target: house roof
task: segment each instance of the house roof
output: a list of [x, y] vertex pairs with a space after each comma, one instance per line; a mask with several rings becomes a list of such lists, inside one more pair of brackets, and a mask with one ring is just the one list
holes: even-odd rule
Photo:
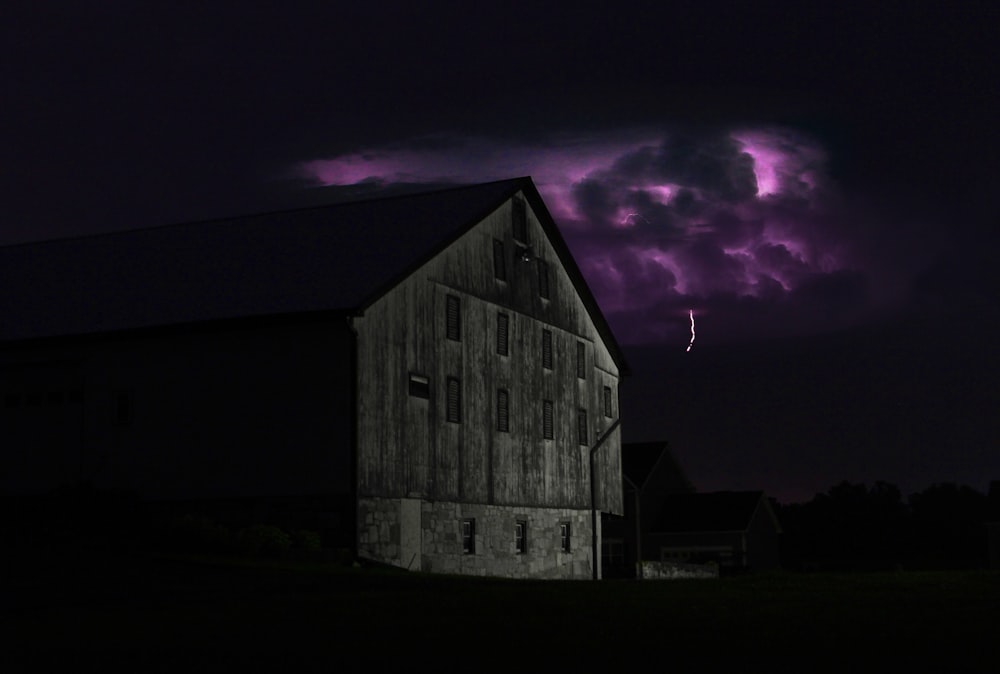
[[478, 223], [519, 190], [524, 192], [623, 373], [627, 370], [621, 350], [530, 177], [422, 193], [231, 218], [0, 247], [0, 342], [63, 336], [82, 335], [221, 320], [314, 312], [359, 312]]
[[646, 484], [654, 470], [665, 471], [666, 475], [663, 481], [669, 491], [688, 492], [694, 490], [674, 456], [667, 441], [656, 441], [654, 442], [626, 443], [622, 445], [622, 469], [625, 476], [635, 485], [641, 489]]
[[670, 494], [666, 496], [658, 519], [653, 525], [650, 531], [662, 533], [730, 532], [747, 530], [759, 508], [764, 508], [776, 527], [780, 532], [780, 527], [763, 491], [726, 491], [708, 493]]

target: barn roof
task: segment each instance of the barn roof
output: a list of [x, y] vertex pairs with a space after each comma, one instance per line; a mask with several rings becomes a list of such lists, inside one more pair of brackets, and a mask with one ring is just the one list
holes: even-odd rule
[[779, 531], [780, 527], [763, 491], [725, 491], [707, 493], [670, 494], [665, 497], [659, 519], [652, 525], [652, 531], [660, 533], [731, 532], [747, 530], [759, 507], [764, 509]]
[[315, 312], [360, 311], [495, 210], [521, 189], [541, 222], [597, 326], [623, 371], [627, 369], [620, 349], [530, 177], [515, 179], [401, 196], [231, 218], [0, 247], [0, 342], [63, 336], [82, 335], [220, 320]]

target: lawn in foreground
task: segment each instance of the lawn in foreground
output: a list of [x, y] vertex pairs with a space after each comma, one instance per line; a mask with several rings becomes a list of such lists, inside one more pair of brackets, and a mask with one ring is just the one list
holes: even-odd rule
[[106, 671], [386, 671], [404, 668], [438, 671], [533, 671], [574, 666], [586, 671], [652, 666], [656, 670], [684, 669], [762, 671], [905, 671], [997, 671], [1000, 630], [1000, 573], [960, 572], [861, 574], [786, 574], [693, 581], [514, 581], [430, 576], [368, 569], [210, 560], [97, 557], [68, 567], [49, 560], [21, 570], [21, 590], [5, 603], [2, 629], [13, 645], [0, 655], [0, 671], [39, 671], [95, 664]]

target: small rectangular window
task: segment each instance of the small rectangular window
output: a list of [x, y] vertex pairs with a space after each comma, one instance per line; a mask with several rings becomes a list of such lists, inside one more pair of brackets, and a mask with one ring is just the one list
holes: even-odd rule
[[548, 330], [543, 330], [542, 337], [542, 364], [543, 368], [551, 370], [553, 366], [552, 332]]
[[564, 522], [560, 524], [560, 547], [563, 552], [569, 552], [571, 549], [571, 541], [570, 522]]
[[584, 409], [578, 409], [578, 443], [581, 445], [587, 445], [589, 441], [588, 436], [587, 411]]
[[539, 292], [539, 296], [544, 299], [550, 299], [548, 266], [545, 260], [539, 259], [537, 260], [538, 270]]
[[584, 342], [577, 342], [576, 364], [577, 376], [580, 379], [586, 379], [586, 348]]
[[449, 377], [447, 381], [447, 395], [446, 416], [447, 422], [457, 423], [461, 423], [461, 390], [460, 381], [456, 378]]
[[612, 388], [608, 386], [603, 386], [603, 398], [604, 416], [608, 418], [613, 418], [612, 392]]
[[497, 354], [504, 356], [509, 356], [509, 315], [502, 313], [497, 313], [497, 339], [496, 350]]
[[527, 521], [523, 520], [517, 520], [515, 524], [515, 547], [517, 554], [524, 554], [527, 550]]
[[517, 241], [528, 244], [527, 229], [527, 214], [526, 203], [521, 199], [515, 198], [512, 203], [512, 228], [514, 237]]
[[463, 553], [466, 554], [475, 554], [475, 518], [467, 518], [462, 520], [462, 531]]
[[554, 438], [553, 419], [553, 402], [550, 400], [543, 400], [543, 438], [550, 440]]
[[430, 395], [429, 384], [429, 378], [425, 376], [413, 373], [409, 373], [409, 386], [408, 388], [410, 396], [429, 399]]
[[493, 244], [493, 254], [494, 272], [496, 280], [507, 281], [506, 268], [506, 260], [504, 250], [504, 245], [502, 241], [494, 239]]
[[458, 297], [453, 295], [448, 295], [446, 309], [446, 333], [447, 339], [455, 341], [460, 341], [461, 337], [460, 301]]
[[497, 430], [501, 432], [509, 432], [509, 394], [507, 390], [503, 389], [497, 389]]

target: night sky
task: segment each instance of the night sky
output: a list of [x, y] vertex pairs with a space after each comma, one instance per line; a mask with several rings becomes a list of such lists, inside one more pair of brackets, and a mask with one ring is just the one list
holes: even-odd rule
[[0, 244], [252, 213], [413, 189], [532, 175], [629, 359], [634, 375], [621, 386], [625, 440], [666, 440], [700, 489], [762, 488], [782, 500], [804, 500], [842, 480], [896, 482], [905, 494], [945, 480], [983, 489], [1000, 475], [1000, 359], [993, 348], [1000, 334], [997, 195], [1000, 182], [1000, 6], [989, 2], [724, 2], [508, 3], [485, 9], [464, 3], [117, 2], [41, 2], [5, 6], [0, 21]]

